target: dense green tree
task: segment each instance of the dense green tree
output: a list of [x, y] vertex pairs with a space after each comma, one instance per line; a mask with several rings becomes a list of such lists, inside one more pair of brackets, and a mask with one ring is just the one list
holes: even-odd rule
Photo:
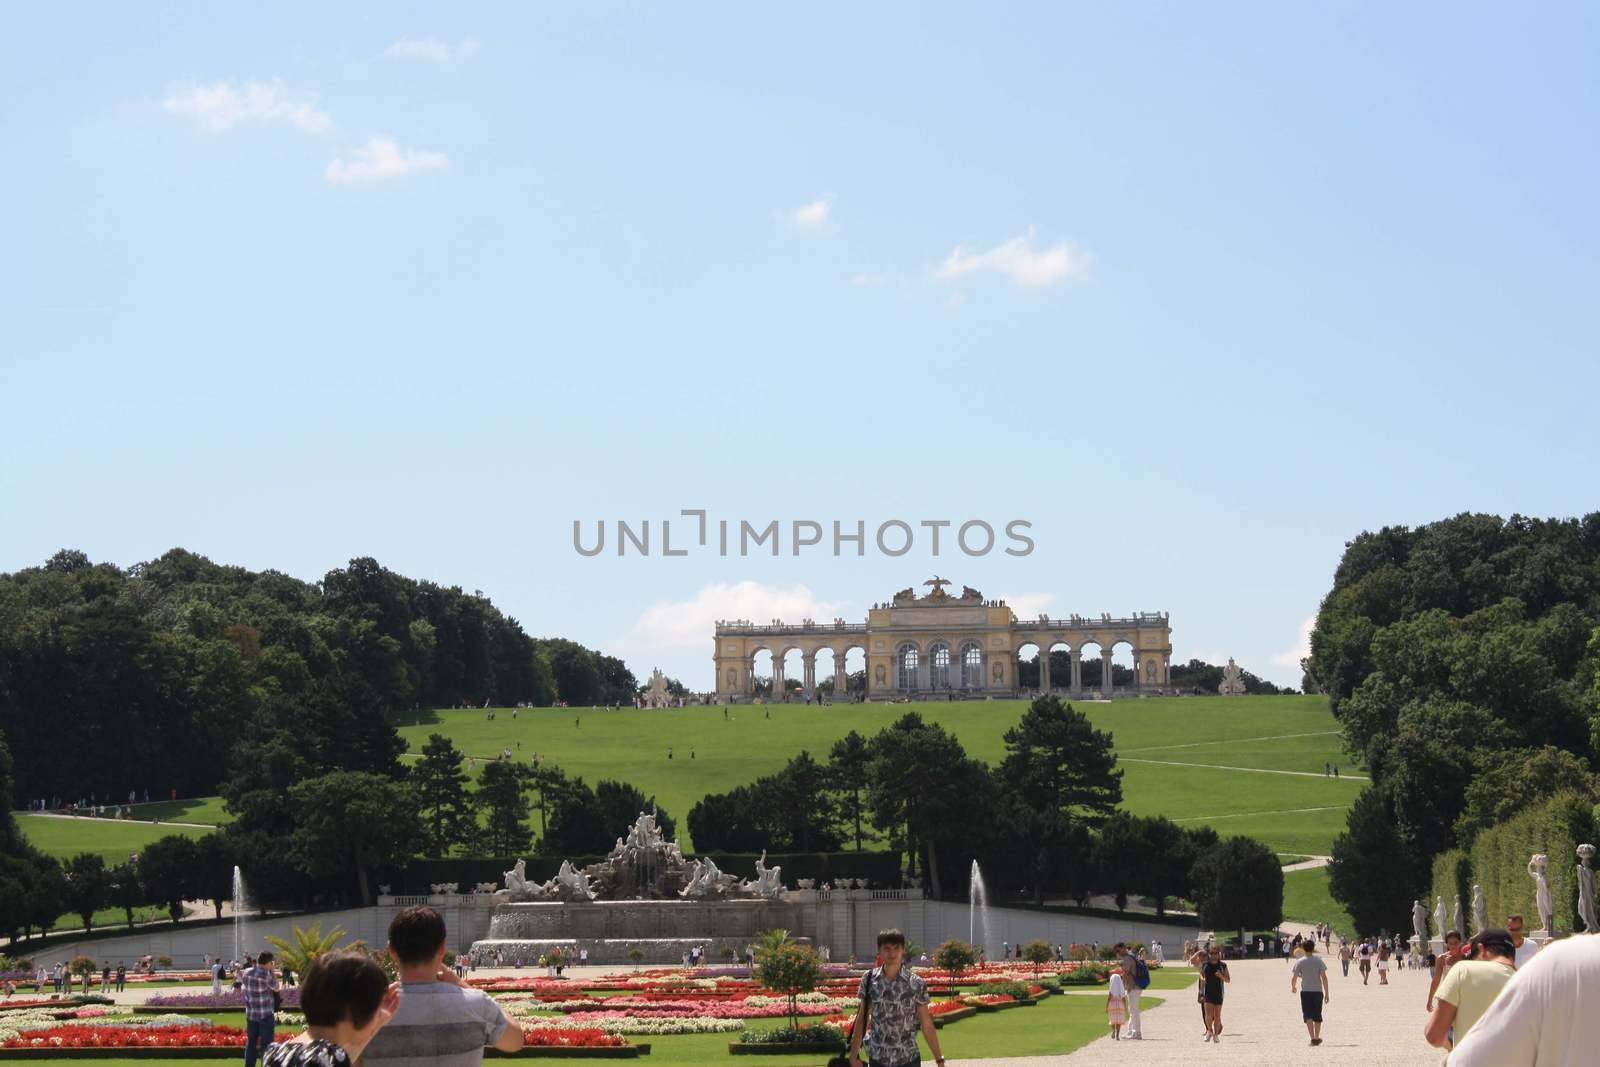
[[768, 848], [772, 841], [766, 824], [764, 805], [755, 786], [739, 786], [725, 793], [704, 795], [687, 813], [686, 822], [696, 849], [702, 851], [752, 852]]
[[92, 931], [94, 914], [110, 904], [110, 878], [103, 858], [97, 853], [79, 853], [64, 864], [67, 892], [62, 902], [70, 912], [80, 917], [85, 931]]
[[213, 904], [215, 918], [221, 919], [223, 904], [231, 901], [233, 894], [233, 872], [237, 862], [230, 837], [221, 833], [209, 833], [197, 839], [198, 860], [192, 888], [195, 898], [207, 900]]
[[909, 712], [870, 741], [868, 806], [875, 825], [899, 842], [913, 861], [921, 854], [934, 897], [943, 895], [937, 848], [941, 841], [976, 840], [968, 834], [971, 823], [994, 818], [994, 783], [985, 766], [969, 758], [958, 740], [940, 725], [927, 723], [918, 713]]
[[595, 800], [599, 822], [605, 828], [608, 835], [596, 851], [608, 851], [614, 839], [625, 835], [641, 814], [653, 812], [658, 829], [668, 841], [676, 838], [676, 824], [671, 815], [658, 805], [654, 796], [647, 796], [630, 784], [609, 780], [600, 780], [595, 787]]
[[1471, 779], [1465, 787], [1465, 801], [1456, 832], [1457, 840], [1467, 844], [1480, 831], [1545, 801], [1558, 792], [1574, 793], [1593, 803], [1600, 795], [1600, 781], [1590, 771], [1588, 761], [1581, 756], [1550, 746], [1507, 750], [1478, 748]]
[[486, 764], [480, 774], [477, 802], [483, 814], [485, 846], [492, 856], [503, 857], [520, 856], [527, 852], [531, 841], [531, 832], [528, 824], [529, 806], [525, 790], [533, 773], [528, 768], [505, 760], [495, 760]]
[[415, 797], [405, 785], [383, 776], [359, 771], [339, 771], [302, 781], [289, 790], [289, 799], [296, 818], [293, 858], [299, 868], [314, 877], [341, 877], [355, 890], [354, 898], [361, 907], [372, 903], [368, 874], [376, 865], [403, 862], [413, 856], [423, 833]]
[[1396, 820], [1384, 791], [1368, 787], [1355, 799], [1345, 829], [1334, 841], [1329, 869], [1329, 891], [1350, 915], [1359, 934], [1375, 934], [1382, 929], [1404, 929], [1413, 899], [1424, 893], [1428, 874], [1417, 856], [1408, 850], [1398, 833]]
[[1282, 869], [1276, 854], [1261, 842], [1246, 837], [1229, 837], [1198, 859], [1191, 874], [1191, 890], [1203, 924], [1218, 930], [1275, 928], [1282, 920], [1283, 891], [1284, 883]]
[[194, 896], [195, 873], [199, 862], [199, 849], [193, 839], [180, 835], [169, 835], [149, 844], [139, 853], [137, 864], [139, 880], [145, 891], [145, 902], [166, 908], [171, 921], [175, 924], [183, 917], [183, 901]]
[[108, 906], [120, 908], [124, 911], [126, 924], [131, 931], [134, 927], [135, 909], [144, 904], [146, 900], [146, 892], [138, 877], [137, 865], [131, 864], [118, 864], [108, 871]]
[[857, 731], [852, 730], [832, 745], [827, 770], [829, 787], [838, 798], [840, 816], [851, 829], [855, 850], [861, 851], [863, 838], [862, 823], [865, 815], [868, 784], [867, 769], [870, 757], [867, 739]]
[[1067, 820], [1082, 820], [1094, 826], [1109, 817], [1121, 800], [1122, 771], [1117, 768], [1111, 734], [1094, 729], [1087, 716], [1051, 695], [1034, 699], [1017, 726], [1003, 735], [1007, 753], [998, 771], [1004, 787], [1034, 806], [1054, 808]]
[[423, 830], [423, 854], [430, 857], [444, 857], [453, 849], [474, 844], [478, 830], [476, 813], [467, 788], [469, 777], [463, 768], [464, 757], [449, 738], [439, 734], [431, 734], [423, 748], [421, 758], [412, 766], [410, 778], [413, 791], [419, 801]]

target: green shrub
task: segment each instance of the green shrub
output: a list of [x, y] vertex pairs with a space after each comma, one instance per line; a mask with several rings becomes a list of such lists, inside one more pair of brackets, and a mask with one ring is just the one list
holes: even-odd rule
[[813, 1025], [800, 1027], [762, 1028], [747, 1028], [741, 1032], [740, 1041], [747, 1044], [802, 1044], [820, 1051], [845, 1051], [846, 1044], [840, 1030], [831, 1026]]
[[1059, 980], [1062, 985], [1090, 985], [1103, 984], [1109, 981], [1111, 967], [1101, 964], [1088, 963], [1078, 967], [1071, 971], [1062, 975]]

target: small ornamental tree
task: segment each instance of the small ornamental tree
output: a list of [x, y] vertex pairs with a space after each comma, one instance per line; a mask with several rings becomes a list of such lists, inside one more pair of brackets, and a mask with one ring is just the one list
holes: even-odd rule
[[936, 966], [952, 974], [950, 994], [956, 996], [955, 984], [963, 973], [976, 965], [978, 958], [978, 951], [972, 944], [956, 939], [949, 939], [938, 946], [933, 954], [932, 959]]
[[99, 969], [94, 959], [88, 956], [81, 955], [72, 959], [68, 966], [69, 973], [77, 975], [81, 978], [96, 973]]
[[314, 961], [330, 953], [337, 951], [335, 947], [345, 934], [343, 928], [336, 926], [325, 935], [318, 920], [306, 928], [293, 927], [292, 940], [269, 935], [265, 939], [276, 951], [277, 962], [297, 975], [304, 975]]
[[1035, 976], [1039, 976], [1041, 966], [1052, 961], [1054, 957], [1054, 950], [1051, 944], [1043, 940], [1033, 940], [1024, 945], [1022, 952], [1023, 958], [1035, 965]]
[[755, 977], [765, 989], [789, 997], [790, 1030], [798, 1030], [798, 996], [815, 990], [822, 980], [822, 970], [819, 958], [811, 947], [787, 940], [773, 945], [770, 939], [757, 950]]

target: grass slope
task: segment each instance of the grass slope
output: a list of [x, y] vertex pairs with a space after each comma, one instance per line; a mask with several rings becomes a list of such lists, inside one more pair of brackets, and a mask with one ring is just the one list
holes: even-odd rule
[[99, 853], [109, 865], [127, 862], [128, 854], [137, 852], [150, 843], [171, 834], [197, 837], [211, 831], [201, 828], [121, 820], [86, 818], [65, 818], [17, 813], [16, 820], [27, 840], [46, 853], [63, 860], [84, 852]]
[[1284, 918], [1310, 923], [1325, 922], [1348, 937], [1355, 929], [1353, 921], [1343, 907], [1332, 898], [1329, 889], [1329, 870], [1325, 867], [1284, 873]]
[[[681, 836], [688, 837], [682, 818], [701, 796], [730, 789], [775, 771], [803, 748], [824, 760], [832, 743], [852, 729], [871, 736], [911, 709], [951, 730], [973, 756], [995, 765], [1004, 755], [1003, 734], [1021, 719], [1025, 701], [970, 701], [950, 703], [739, 706], [655, 710], [529, 709], [496, 709], [493, 721], [483, 709], [432, 710], [401, 724], [400, 732], [416, 754], [432, 733], [444, 733], [467, 755], [491, 759], [505, 748], [524, 761], [536, 752], [592, 784], [604, 777], [633, 783], [678, 819]], [[1340, 747], [1337, 725], [1321, 696], [1176, 698], [1078, 704], [1099, 727], [1112, 732], [1125, 771], [1124, 806], [1133, 812], [1213, 825], [1220, 833], [1252, 835], [1285, 852], [1326, 855], [1364, 781], [1323, 777], [1324, 762], [1339, 762], [1343, 770], [1356, 771]], [[1301, 772], [1296, 774], [1253, 773], [1224, 767]]]

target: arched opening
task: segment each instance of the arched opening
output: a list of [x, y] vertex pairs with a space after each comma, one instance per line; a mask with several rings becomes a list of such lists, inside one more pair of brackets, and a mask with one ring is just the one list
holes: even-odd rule
[[774, 658], [770, 649], [762, 648], [753, 653], [751, 668], [752, 686], [752, 695], [764, 698], [770, 698], [772, 693]]
[[819, 702], [823, 699], [833, 699], [836, 682], [836, 658], [833, 648], [823, 647], [815, 652], [813, 658], [814, 691], [807, 694], [809, 698]]
[[983, 667], [983, 656], [981, 646], [975, 641], [967, 641], [962, 645], [959, 658], [960, 664], [960, 686], [963, 690], [982, 689], [985, 685], [985, 677]]
[[1117, 691], [1130, 691], [1138, 685], [1132, 644], [1126, 641], [1116, 641], [1112, 647], [1112, 688]]
[[783, 687], [781, 692], [774, 697], [779, 701], [799, 700], [799, 691], [803, 689], [804, 671], [804, 658], [801, 649], [791, 647], [784, 652], [781, 660]]
[[1049, 644], [1047, 658], [1040, 661], [1046, 665], [1048, 673], [1044, 675], [1041, 689], [1048, 691], [1055, 689], [1070, 689], [1070, 652], [1065, 642], [1057, 641]]
[[864, 698], [867, 682], [867, 664], [866, 649], [861, 646], [852, 646], [846, 649], [844, 657], [844, 668], [846, 676], [848, 693], [859, 699]]
[[1086, 694], [1100, 691], [1102, 687], [1102, 647], [1098, 642], [1090, 641], [1084, 643], [1080, 649], [1080, 687], [1082, 692]]
[[1039, 688], [1040, 680], [1040, 666], [1043, 656], [1039, 644], [1032, 642], [1026, 642], [1017, 648], [1015, 656], [1015, 675], [1017, 688], [1027, 690], [1035, 690]]
[[905, 643], [897, 650], [896, 663], [896, 688], [906, 692], [918, 689], [918, 672], [920, 661], [918, 649], [915, 644]]
[[949, 644], [944, 641], [936, 641], [929, 650], [929, 688], [935, 691], [948, 691], [951, 687], [951, 674], [952, 656]]

